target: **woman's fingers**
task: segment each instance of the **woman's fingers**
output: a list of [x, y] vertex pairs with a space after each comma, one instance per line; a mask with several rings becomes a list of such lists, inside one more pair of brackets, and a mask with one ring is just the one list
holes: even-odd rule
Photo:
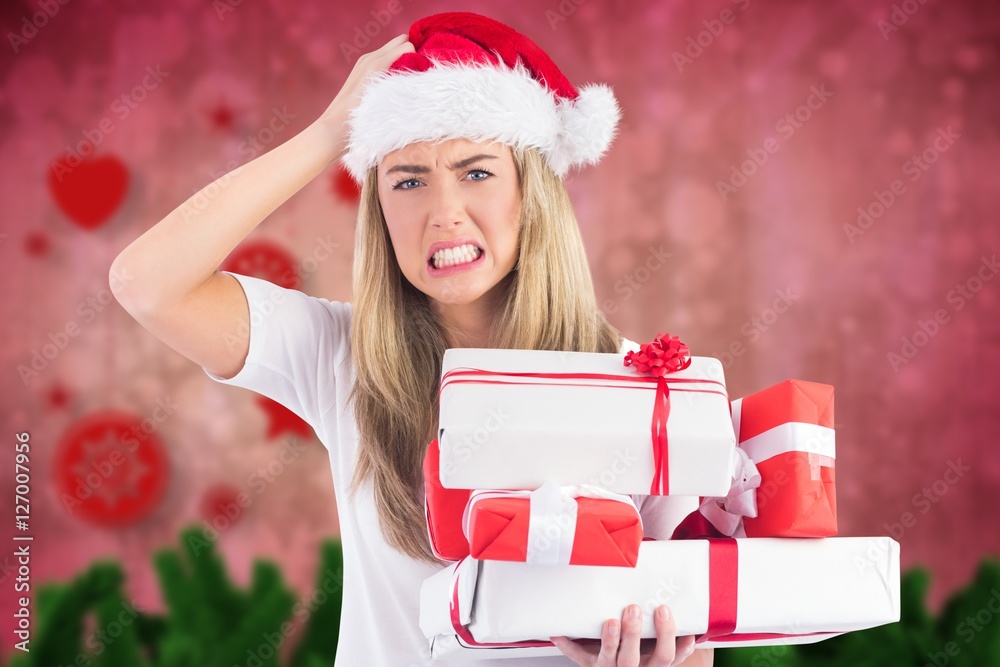
[[[637, 667], [640, 663], [642, 612], [638, 605], [630, 605], [623, 612], [621, 623], [614, 619], [607, 620], [602, 627], [600, 652], [595, 655], [593, 647], [584, 647], [564, 637], [550, 637], [551, 641], [567, 656], [579, 665], [586, 667]], [[677, 638], [674, 620], [665, 604], [654, 611], [654, 625], [656, 633], [656, 642], [654, 650], [642, 664], [646, 667], [669, 667], [680, 664], [695, 651], [695, 636]]]
[[648, 663], [648, 667], [670, 667], [676, 656], [676, 640], [674, 619], [665, 605], [661, 605], [654, 611], [654, 624], [657, 639], [655, 648]]
[[633, 667], [639, 664], [641, 634], [642, 623], [641, 608], [637, 605], [629, 605], [625, 610], [622, 617], [622, 627], [617, 666], [622, 667]]
[[378, 51], [380, 53], [393, 50], [403, 45], [402, 51], [415, 51], [413, 44], [409, 43], [408, 34], [404, 33], [391, 40], [381, 47]]
[[616, 658], [619, 647], [621, 631], [621, 627], [617, 619], [610, 619], [604, 623], [602, 630], [601, 648], [599, 653], [595, 662], [595, 667], [615, 667], [616, 663]]
[[588, 667], [592, 664], [593, 654], [583, 647], [566, 637], [561, 636], [557, 637], [550, 637], [550, 641], [565, 655], [582, 667]]
[[610, 619], [602, 625], [601, 644], [599, 652], [595, 654], [595, 649], [591, 646], [584, 647], [565, 637], [550, 637], [550, 641], [568, 657], [582, 667], [617, 667], [616, 656], [618, 652], [620, 633], [620, 626], [617, 619]]
[[678, 639], [676, 643], [676, 653], [672, 665], [679, 665], [685, 661], [695, 651], [695, 638], [692, 634]]

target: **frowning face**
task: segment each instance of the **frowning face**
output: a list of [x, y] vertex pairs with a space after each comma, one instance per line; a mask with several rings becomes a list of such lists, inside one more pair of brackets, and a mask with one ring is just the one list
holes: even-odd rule
[[521, 198], [517, 170], [511, 149], [500, 143], [453, 139], [438, 143], [418, 142], [386, 155], [378, 167], [378, 193], [396, 258], [403, 274], [412, 285], [442, 305], [464, 305], [473, 303], [492, 291], [517, 263]]

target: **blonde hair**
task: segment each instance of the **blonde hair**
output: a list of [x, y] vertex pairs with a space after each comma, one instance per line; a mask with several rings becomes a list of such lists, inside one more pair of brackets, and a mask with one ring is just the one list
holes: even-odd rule
[[[444, 331], [425, 294], [413, 287], [401, 272], [392, 247], [378, 193], [376, 168], [368, 170], [362, 187], [353, 272], [354, 298], [350, 342], [357, 381], [350, 395], [360, 436], [358, 456], [350, 491], [352, 498], [362, 484], [371, 479], [381, 531], [390, 546], [417, 559], [440, 565], [430, 549], [423, 504], [422, 461], [427, 445], [437, 436], [438, 391], [443, 353], [448, 346]], [[519, 252], [514, 269], [500, 282], [506, 298], [490, 329], [490, 347], [506, 349], [536, 349], [616, 353], [623, 339], [598, 308], [584, 246], [565, 187], [534, 148], [512, 150], [521, 189]]]

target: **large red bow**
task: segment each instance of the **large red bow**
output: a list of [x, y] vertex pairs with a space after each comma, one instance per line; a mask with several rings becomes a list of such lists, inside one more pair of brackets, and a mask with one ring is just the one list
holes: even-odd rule
[[624, 358], [624, 366], [634, 366], [637, 372], [658, 377], [687, 368], [691, 363], [691, 354], [687, 345], [680, 341], [678, 337], [667, 334], [659, 334], [652, 342], [641, 344], [639, 352], [628, 351]]

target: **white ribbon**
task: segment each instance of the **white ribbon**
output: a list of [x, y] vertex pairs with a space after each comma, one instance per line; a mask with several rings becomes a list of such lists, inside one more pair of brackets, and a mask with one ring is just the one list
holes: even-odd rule
[[701, 505], [699, 510], [713, 526], [726, 536], [735, 537], [746, 537], [742, 527], [743, 517], [757, 517], [756, 489], [761, 485], [761, 477], [755, 464], [741, 447], [737, 447], [733, 459], [734, 468], [730, 490], [725, 497], [708, 497]]
[[561, 488], [552, 482], [547, 482], [531, 493], [529, 498], [530, 508], [528, 532], [526, 562], [545, 565], [569, 564], [575, 533], [578, 507], [576, 499], [564, 493]]
[[612, 500], [625, 503], [634, 508], [635, 504], [629, 495], [615, 493], [590, 485], [559, 486], [552, 482], [547, 482], [533, 491], [519, 491], [473, 490], [463, 516], [463, 531], [468, 540], [471, 510], [475, 502], [489, 498], [529, 498], [529, 524], [526, 562], [545, 565], [569, 564], [575, 535], [578, 508], [576, 498], [583, 497]]

